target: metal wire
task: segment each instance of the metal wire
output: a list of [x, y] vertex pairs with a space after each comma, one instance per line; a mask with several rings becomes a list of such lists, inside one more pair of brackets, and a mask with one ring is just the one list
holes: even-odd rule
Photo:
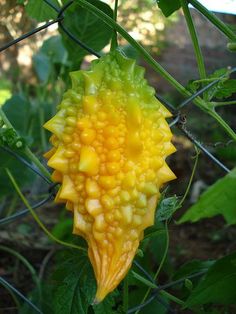
[[205, 270], [188, 276], [186, 277], [172, 282], [164, 285], [160, 285], [158, 288], [158, 290], [164, 290], [166, 289], [182, 283], [187, 279], [191, 279], [199, 277], [204, 275], [205, 273], [206, 275], [207, 270]]
[[[191, 141], [209, 158], [217, 165], [226, 172], [229, 173], [230, 171], [226, 166], [211, 153], [209, 151], [206, 147], [194, 138], [190, 131], [186, 129], [186, 119], [185, 115], [182, 115], [180, 110], [176, 108], [161, 96], [157, 95], [156, 97], [162, 102], [171, 110], [174, 115], [174, 120], [170, 123], [170, 127], [177, 125], [177, 126], [184, 134], [187, 138]], [[187, 100], [182, 103], [178, 108], [182, 108], [182, 107], [187, 105], [188, 104], [194, 99], [203, 93], [210, 88], [225, 76], [222, 76], [221, 78], [214, 81], [209, 84], [194, 94]], [[236, 71], [236, 68], [233, 68], [231, 72], [232, 73]]]
[[[159, 302], [167, 309], [169, 313], [175, 313], [175, 311], [171, 309], [169, 305], [165, 303], [165, 301], [160, 298], [159, 293], [161, 290], [165, 290], [172, 287], [182, 283], [187, 279], [191, 279], [199, 277], [204, 275], [205, 273], [206, 275], [207, 270], [205, 270], [200, 272], [199, 272], [185, 277], [180, 279], [163, 285], [159, 285], [158, 287], [153, 289], [153, 291], [151, 295], [145, 302], [138, 305], [128, 310], [128, 314], [130, 314], [136, 312], [136, 311], [141, 309], [150, 303], [156, 298], [158, 302]], [[152, 277], [141, 267], [140, 270], [144, 271], [143, 272], [149, 280], [155, 284], [156, 284]], [[140, 266], [139, 264], [138, 268]]]
[[156, 284], [155, 281], [149, 273], [148, 273], [135, 259], [133, 263], [140, 269], [138, 270], [141, 270], [146, 277], [153, 283]]
[[16, 44], [25, 39], [45, 29], [54, 24], [59, 22], [64, 17], [60, 17], [55, 20], [48, 22], [41, 26], [32, 30], [21, 36], [16, 39], [13, 40], [4, 45], [0, 48], [0, 52], [1, 52]]
[[48, 0], [42, 0], [46, 3], [52, 7], [58, 14], [58, 19], [60, 19], [58, 23], [58, 25], [67, 36], [71, 39], [77, 44], [84, 49], [95, 56], [99, 58], [101, 55], [93, 49], [84, 43], [73, 34], [63, 25], [64, 13], [68, 7], [69, 8], [74, 2], [74, 0], [72, 0], [67, 3], [60, 9], [59, 9]]
[[9, 148], [4, 146], [0, 146], [0, 150], [1, 149], [10, 154], [16, 158], [26, 166], [34, 172], [39, 176], [45, 181], [49, 184], [51, 184], [51, 181], [38, 170], [35, 166], [31, 164], [21, 156], [14, 151]]
[[100, 56], [101, 58], [101, 55], [85, 44], [77, 38], [67, 29], [66, 29], [62, 23], [63, 22], [59, 22], [59, 25], [60, 27], [66, 35], [79, 45], [84, 49], [88, 51], [90, 53], [99, 58]]
[[157, 295], [157, 292], [153, 294], [152, 295], [148, 300], [143, 303], [128, 310], [127, 313], [130, 314], [135, 312], [143, 308], [149, 304], [155, 299], [157, 299], [157, 301], [163, 305], [169, 312], [170, 313], [175, 313], [165, 301]]
[[204, 152], [204, 154], [212, 160], [216, 164], [222, 169], [226, 172], [229, 173], [230, 171], [230, 169], [229, 169], [220, 161], [204, 147], [203, 144], [202, 144], [194, 138], [192, 134], [185, 128], [185, 126], [180, 123], [181, 124], [178, 124], [179, 129], [184, 133], [186, 137], [192, 141], [200, 150]]
[[[175, 311], [171, 309], [171, 307], [157, 294], [159, 293], [156, 293], [152, 295], [146, 302], [142, 303], [139, 305], [128, 310], [128, 313], [131, 313], [136, 312], [136, 311], [141, 309], [150, 303], [155, 298], [158, 302], [164, 306], [169, 313], [175, 313]], [[150, 281], [156, 285], [156, 283], [155, 281], [149, 273], [148, 273], [135, 259], [133, 263], [136, 265], [138, 269], [142, 271], [142, 272]], [[159, 290], [164, 290], [162, 289], [161, 289]]]
[[25, 39], [43, 30], [56, 23], [58, 23], [58, 25], [69, 38], [70, 38], [77, 44], [82, 48], [89, 52], [97, 57], [100, 57], [101, 55], [80, 40], [74, 35], [62, 24], [62, 20], [64, 19], [64, 13], [66, 10], [74, 1], [72, 0], [67, 3], [60, 9], [58, 8], [48, 0], [41, 0], [46, 3], [58, 13], [58, 15], [56, 19], [52, 21], [50, 21], [39, 27], [34, 29], [19, 37], [11, 41], [4, 45], [0, 48], [0, 52], [1, 52], [16, 44]]
[[[184, 117], [180, 110], [194, 100], [194, 99], [219, 82], [226, 76], [236, 71], [236, 67], [219, 78], [207, 85], [185, 100], [177, 107], [174, 106], [159, 95], [155, 97], [166, 105], [174, 115], [173, 121], [169, 124], [172, 128], [175, 124], [184, 134], [188, 138], [197, 146], [216, 164], [228, 173], [230, 170], [214, 156], [198, 141], [194, 137], [186, 128], [186, 122]], [[99, 58], [100, 54], [84, 43], [68, 30], [68, 29], [64, 24], [65, 12], [74, 2], [73, 0], [69, 1], [63, 6], [58, 8], [56, 5], [49, 0], [42, 0], [56, 12], [57, 16], [54, 20], [47, 22], [43, 25], [34, 29], [7, 43], [0, 48], [0, 52], [1, 52], [29, 37], [45, 29], [54, 24], [58, 23], [59, 28], [72, 40], [82, 48]], [[175, 313], [164, 300], [160, 297], [159, 292], [160, 291], [181, 283], [186, 279], [188, 279], [203, 275], [206, 272], [199, 272], [199, 273], [191, 275], [185, 278], [171, 282], [153, 289], [153, 293], [147, 301], [140, 305], [128, 310], [129, 314], [141, 309], [151, 302], [156, 298], [170, 313]], [[0, 147], [7, 152], [15, 157], [21, 162], [33, 171], [49, 184], [51, 183], [38, 169], [33, 166], [20, 155], [6, 147]], [[19, 291], [6, 281], [4, 278], [0, 277], [0, 282], [8, 287], [21, 298], [38, 313], [43, 313], [36, 306]], [[0, 224], [7, 224], [26, 215], [30, 211], [27, 209], [23, 209], [16, 213], [0, 220]], [[54, 189], [57, 184], [49, 186], [48, 195], [44, 200], [42, 200], [31, 207], [35, 209], [38, 208], [48, 202], [53, 197], [55, 192]], [[151, 282], [156, 283], [153, 279], [137, 261], [133, 262]], [[218, 142], [214, 145], [217, 146]]]
[[[30, 213], [29, 209], [27, 208], [22, 210], [21, 210], [12, 215], [9, 216], [2, 219], [0, 219], [0, 225], [3, 225], [9, 223], [13, 221], [21, 218], [25, 216]], [[34, 205], [31, 206], [32, 209], [36, 209], [47, 203], [50, 199], [51, 200], [54, 194], [55, 193], [50, 193], [46, 198], [39, 202]]]
[[234, 73], [236, 71], [236, 67], [232, 69], [231, 69], [229, 73], [226, 73], [224, 74], [220, 77], [207, 85], [201, 89], [184, 101], [177, 107], [177, 111], [178, 110], [182, 109], [185, 106], [189, 104], [193, 100], [197, 97], [204, 93], [204, 92], [210, 88], [215, 85], [223, 79], [228, 75]]
[[136, 312], [136, 311], [141, 309], [153, 301], [156, 297], [155, 295], [152, 295], [148, 300], [143, 303], [142, 303], [139, 305], [132, 308], [127, 311], [128, 314], [130, 314]]

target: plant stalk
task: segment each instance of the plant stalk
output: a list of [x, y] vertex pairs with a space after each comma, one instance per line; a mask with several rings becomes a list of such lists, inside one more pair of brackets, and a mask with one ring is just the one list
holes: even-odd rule
[[178, 304], [182, 306], [186, 303], [175, 296], [171, 294], [164, 290], [161, 290], [160, 293], [161, 295]]
[[24, 150], [24, 151], [26, 155], [38, 168], [45, 176], [51, 180], [51, 176], [49, 171], [46, 168], [40, 161], [32, 151], [30, 150], [28, 146], [26, 146]]
[[184, 13], [185, 18], [188, 28], [191, 38], [193, 45], [194, 50], [197, 62], [199, 73], [199, 75], [201, 79], [205, 79], [206, 77], [206, 73], [203, 56], [202, 53], [199, 43], [198, 38], [196, 31], [191, 14], [188, 6], [188, 2], [185, 0], [180, 0], [181, 5]]
[[236, 104], [236, 100], [232, 100], [232, 101], [216, 102], [211, 102], [211, 104], [215, 107], [223, 106], [228, 105], [235, 105]]

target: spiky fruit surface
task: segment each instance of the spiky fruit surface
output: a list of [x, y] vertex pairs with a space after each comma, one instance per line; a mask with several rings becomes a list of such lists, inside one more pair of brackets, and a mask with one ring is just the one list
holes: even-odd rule
[[66, 92], [55, 116], [45, 124], [45, 128], [52, 132], [51, 142], [54, 147], [46, 154], [49, 166], [55, 169], [52, 175], [53, 180], [63, 183], [55, 200], [59, 202], [66, 202], [66, 207], [74, 213], [74, 233], [82, 236], [87, 240], [89, 248], [88, 253], [93, 266], [97, 282], [97, 288], [96, 301], [99, 302], [120, 283], [128, 271], [143, 235], [143, 230], [154, 223], [154, 213], [160, 194], [159, 189], [165, 183], [176, 177], [165, 162], [165, 158], [176, 150], [171, 141], [172, 135], [165, 118], [171, 116], [167, 109], [155, 98], [153, 88], [149, 87], [144, 77], [144, 69], [136, 65], [134, 60], [127, 58], [115, 51], [92, 63], [90, 72], [81, 70], [71, 73], [72, 83], [72, 88]]

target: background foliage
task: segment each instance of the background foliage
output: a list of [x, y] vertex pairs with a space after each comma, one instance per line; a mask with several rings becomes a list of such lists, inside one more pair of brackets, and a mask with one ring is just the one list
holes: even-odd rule
[[[108, 313], [167, 313], [172, 309], [188, 313], [235, 313], [236, 281], [235, 231], [233, 226], [236, 222], [235, 193], [236, 180], [234, 167], [236, 156], [233, 112], [235, 103], [236, 80], [232, 78], [231, 69], [223, 68], [206, 71], [197, 37], [192, 26], [185, 0], [135, 1], [121, 1], [118, 10], [118, 21], [139, 43], [129, 40], [129, 34], [119, 29], [116, 25], [120, 47], [125, 53], [147, 66], [147, 79], [160, 83], [159, 74], [151, 72], [148, 66], [160, 73], [183, 95], [188, 96], [219, 77], [220, 81], [202, 95], [202, 101], [195, 100], [195, 104], [184, 111], [190, 117], [187, 125], [203, 137], [203, 141], [220, 144], [209, 145], [209, 149], [232, 171], [226, 173], [214, 166], [205, 175], [210, 163], [196, 152], [191, 143], [180, 135], [180, 130], [175, 128], [175, 143], [180, 149], [170, 161], [179, 180], [163, 191], [162, 199], [158, 207], [154, 226], [147, 229], [131, 270], [122, 284], [99, 305], [92, 304], [96, 288], [94, 276], [88, 259], [84, 252], [53, 244], [44, 234], [30, 216], [2, 227], [0, 249], [3, 253], [1, 273], [25, 293], [32, 302], [44, 313]], [[92, 56], [73, 41], [59, 28], [25, 41], [23, 56], [27, 51], [32, 62], [26, 67], [28, 58], [22, 59], [24, 66], [18, 64], [21, 55], [15, 45], [8, 50], [15, 67], [8, 66], [9, 60], [5, 55], [2, 60], [6, 67], [0, 81], [0, 104], [2, 108], [0, 126], [0, 145], [6, 150], [0, 149], [0, 212], [2, 218], [11, 216], [24, 205], [18, 197], [9, 175], [9, 171], [22, 192], [32, 204], [42, 200], [48, 195], [48, 185], [13, 155], [8, 152], [6, 148], [42, 168], [45, 161], [40, 157], [41, 166], [34, 156], [41, 156], [48, 148], [48, 135], [41, 126], [54, 114], [64, 90], [70, 85], [67, 73], [80, 67], [87, 68]], [[109, 44], [115, 33], [109, 25], [115, 4], [94, 0], [89, 2], [99, 11], [105, 13], [107, 17], [102, 20], [82, 4], [87, 1], [75, 1], [65, 12], [63, 23], [71, 33], [99, 54], [109, 51]], [[175, 22], [185, 17], [193, 44], [199, 71], [195, 77], [189, 77], [186, 89], [160, 69], [157, 54], [161, 57], [168, 44], [164, 41], [165, 35]], [[20, 28], [25, 32], [43, 22], [57, 18], [57, 12], [43, 0], [4, 2], [2, 13], [6, 22], [4, 42], [20, 35]], [[61, 207], [56, 207], [51, 201], [36, 211], [40, 219], [51, 231], [52, 237], [86, 248], [85, 241], [71, 234], [72, 224], [71, 216]], [[32, 308], [12, 293], [9, 287], [3, 284], [1, 307], [5, 310], [12, 307], [15, 312], [32, 313]], [[208, 19], [223, 32], [232, 47], [236, 41], [232, 28], [208, 14]], [[180, 94], [170, 93], [164, 96], [174, 104], [179, 102]], [[190, 247], [184, 247], [190, 243], [191, 233], [195, 240], [201, 233], [206, 236]], [[58, 8], [68, 2], [53, 0], [49, 2]], [[213, 257], [210, 252], [216, 245], [220, 249]], [[137, 307], [146, 300], [153, 301], [142, 308]], [[11, 19], [9, 9], [16, 18]], [[203, 256], [199, 257], [198, 251], [203, 252]], [[211, 235], [206, 229], [210, 225]], [[178, 10], [182, 7], [185, 14]], [[138, 43], [145, 45], [145, 50]], [[178, 243], [178, 235], [182, 242]], [[201, 248], [206, 246], [206, 252]]]

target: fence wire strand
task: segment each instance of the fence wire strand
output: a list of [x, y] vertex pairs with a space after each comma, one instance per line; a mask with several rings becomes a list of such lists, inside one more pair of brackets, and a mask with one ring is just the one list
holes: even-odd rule
[[[195, 139], [191, 132], [186, 129], [186, 119], [180, 110], [183, 108], [204, 92], [219, 82], [224, 79], [227, 74], [225, 74], [202, 88], [195, 93], [190, 97], [182, 102], [178, 107], [174, 106], [159, 95], [155, 97], [167, 106], [173, 114], [173, 121], [169, 123], [170, 127], [175, 126], [181, 130], [186, 137], [198, 147], [199, 147], [202, 152], [223, 170], [227, 173], [230, 171], [225, 165], [209, 152], [209, 151], [205, 146]], [[73, 34], [70, 31], [64, 24], [65, 12], [74, 2], [74, 0], [69, 1], [63, 6], [59, 8], [49, 0], [41, 0], [50, 7], [57, 13], [57, 17], [53, 20], [47, 22], [41, 26], [36, 28], [9, 42], [0, 47], [0, 52], [4, 51], [10, 47], [57, 23], [59, 28], [72, 40], [83, 49], [84, 49], [91, 54], [99, 58], [101, 55], [78, 38]], [[169, 307], [171, 306], [164, 301], [159, 293], [160, 291], [171, 287], [175, 285], [183, 283], [185, 279], [190, 279], [196, 277], [202, 276], [206, 273], [204, 271], [189, 276], [185, 278], [171, 282], [153, 289], [150, 298], [143, 303], [128, 310], [128, 313], [133, 313], [141, 309], [151, 302], [155, 299], [167, 309], [168, 313], [177, 313]], [[42, 178], [49, 185], [47, 198], [46, 198], [31, 206], [34, 210], [44, 205], [52, 199], [55, 195], [55, 188], [57, 184], [52, 184], [35, 166], [31, 164], [16, 152], [7, 147], [0, 147], [4, 151], [12, 155]], [[22, 299], [37, 313], [42, 313], [40, 309], [36, 306], [18, 290], [9, 283], [4, 278], [0, 277], [0, 283], [6, 286]], [[3, 225], [19, 219], [29, 213], [29, 209], [23, 209], [8, 217], [0, 219], [0, 225]], [[155, 280], [152, 277], [138, 262], [134, 260], [134, 264], [152, 283], [156, 284]], [[232, 139], [225, 144], [220, 142], [210, 145], [216, 147], [222, 145], [226, 146], [232, 143]], [[236, 67], [229, 71], [228, 75], [236, 71]]]
[[52, 182], [38, 170], [35, 166], [31, 164], [21, 156], [17, 153], [9, 148], [5, 146], [0, 146], [0, 149], [4, 150], [4, 151], [13, 156], [23, 164], [38, 175], [39, 176], [45, 181], [49, 184]]
[[[0, 225], [3, 225], [15, 221], [13, 220], [18, 220], [18, 219], [23, 217], [30, 213], [29, 209], [28, 208], [17, 211], [16, 213], [2, 219], [0, 219]], [[46, 198], [35, 204], [31, 206], [33, 208], [31, 209], [36, 209], [42, 206], [48, 202], [52, 199], [53, 199], [54, 195], [55, 195], [54, 192], [51, 192]]]

